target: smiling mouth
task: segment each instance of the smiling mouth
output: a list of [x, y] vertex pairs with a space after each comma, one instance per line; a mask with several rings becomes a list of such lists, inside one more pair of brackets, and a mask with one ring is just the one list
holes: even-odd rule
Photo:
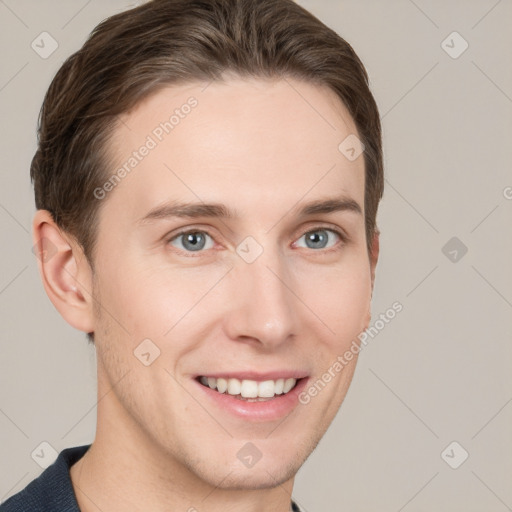
[[199, 376], [195, 379], [204, 386], [209, 388], [221, 394], [229, 395], [239, 400], [252, 402], [259, 401], [267, 401], [275, 399], [276, 397], [285, 395], [295, 388], [298, 382], [302, 380], [293, 378], [259, 381], [251, 380], [247, 379], [241, 380], [234, 378], [222, 378]]

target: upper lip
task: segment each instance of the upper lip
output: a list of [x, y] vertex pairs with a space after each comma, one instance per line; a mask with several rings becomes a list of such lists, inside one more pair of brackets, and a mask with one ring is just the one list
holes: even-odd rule
[[222, 371], [211, 373], [200, 374], [195, 377], [198, 378], [202, 376], [207, 377], [222, 378], [226, 379], [233, 378], [240, 380], [247, 380], [262, 381], [283, 379], [294, 378], [297, 380], [308, 376], [308, 374], [302, 371], [292, 370], [277, 370], [275, 371], [261, 373], [253, 371], [235, 372], [222, 372]]

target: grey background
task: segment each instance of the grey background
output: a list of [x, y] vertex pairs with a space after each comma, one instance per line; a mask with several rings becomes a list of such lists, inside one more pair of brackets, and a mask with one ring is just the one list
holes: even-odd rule
[[[378, 218], [382, 241], [372, 308], [373, 322], [398, 299], [404, 308], [363, 350], [349, 395], [325, 437], [297, 475], [293, 497], [307, 510], [499, 512], [512, 509], [512, 315], [512, 199], [512, 130], [512, 4], [510, 0], [435, 1], [417, 0], [303, 0], [299, 2], [351, 42], [367, 68], [382, 117], [384, 131], [386, 187]], [[0, 388], [0, 501], [20, 490], [44, 470], [30, 456], [44, 440], [57, 450], [93, 441], [96, 415], [95, 356], [84, 335], [67, 326], [47, 299], [39, 278], [29, 236], [34, 208], [28, 168], [35, 149], [37, 116], [46, 89], [62, 61], [82, 44], [90, 30], [102, 19], [135, 3], [128, 0], [32, 0], [0, 0], [0, 129], [1, 161], [0, 222], [2, 242], [0, 287], [1, 349]], [[48, 31], [60, 46], [48, 59], [42, 59], [30, 46], [42, 31]], [[455, 60], [440, 45], [455, 30], [470, 44], [466, 51]], [[441, 249], [454, 236], [469, 249], [457, 262], [451, 261]], [[458, 469], [452, 469], [440, 455], [453, 440], [460, 444], [445, 459], [457, 463], [464, 448], [470, 455]], [[461, 39], [447, 39], [452, 52], [461, 48]]]

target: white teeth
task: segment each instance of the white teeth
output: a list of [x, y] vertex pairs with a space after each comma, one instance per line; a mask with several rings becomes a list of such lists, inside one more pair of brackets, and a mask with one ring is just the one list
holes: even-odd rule
[[225, 379], [223, 378], [205, 377], [204, 376], [199, 378], [201, 383], [221, 393], [226, 393], [235, 396], [240, 395], [244, 398], [271, 398], [277, 395], [288, 393], [295, 385], [297, 380], [294, 378], [261, 381], [247, 380], [240, 380], [233, 378]]
[[236, 395], [240, 394], [241, 390], [241, 382], [237, 379], [231, 378], [229, 379], [228, 380], [228, 386], [227, 390], [228, 394], [232, 395]]
[[228, 388], [228, 382], [227, 380], [222, 378], [218, 378], [217, 381], [217, 389], [220, 393], [224, 393]]
[[258, 395], [258, 384], [256, 381], [246, 380], [242, 380], [241, 385], [240, 394], [245, 398], [256, 398]]
[[258, 385], [258, 396], [261, 397], [273, 397], [275, 393], [276, 394], [280, 394], [275, 391], [276, 386], [273, 380], [268, 380], [266, 381], [260, 382]]
[[296, 382], [297, 381], [293, 378], [289, 378], [284, 382], [284, 386], [283, 391], [285, 393], [289, 392], [294, 386]]

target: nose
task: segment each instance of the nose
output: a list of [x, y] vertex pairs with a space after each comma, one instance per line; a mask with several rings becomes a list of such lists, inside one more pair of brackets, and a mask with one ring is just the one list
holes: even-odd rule
[[242, 258], [238, 258], [233, 269], [230, 273], [229, 301], [224, 318], [224, 327], [229, 338], [234, 340], [254, 343], [273, 348], [288, 341], [293, 336], [297, 334], [299, 328], [297, 311], [298, 303], [296, 286], [283, 258], [276, 250], [265, 249], [259, 257], [251, 263], [246, 262]]

